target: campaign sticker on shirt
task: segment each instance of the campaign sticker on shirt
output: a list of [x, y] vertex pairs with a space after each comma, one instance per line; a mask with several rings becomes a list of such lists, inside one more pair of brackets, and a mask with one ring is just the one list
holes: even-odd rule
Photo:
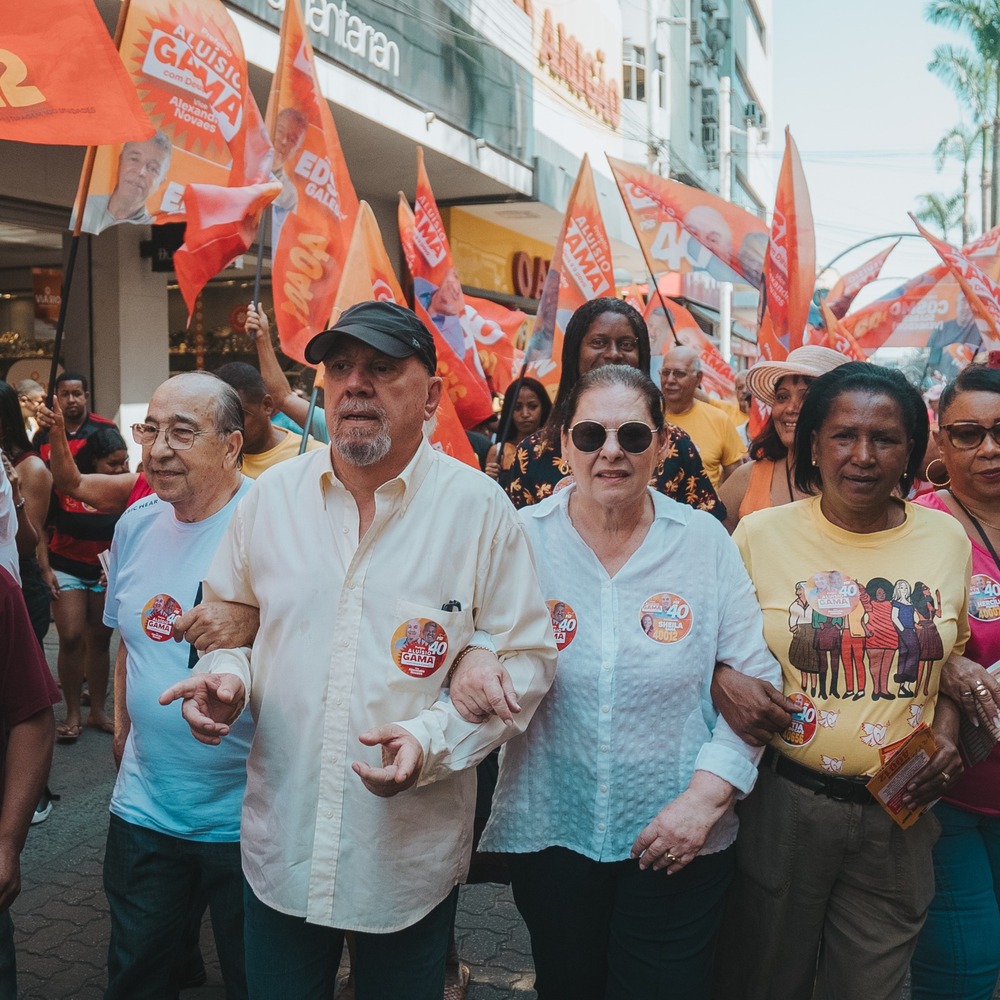
[[145, 604], [141, 613], [141, 622], [144, 632], [155, 641], [162, 642], [172, 638], [172, 626], [175, 618], [182, 614], [183, 610], [180, 604], [170, 596], [165, 594], [158, 594], [152, 598]]
[[671, 644], [683, 640], [689, 633], [693, 623], [693, 618], [690, 606], [682, 597], [671, 593], [659, 593], [651, 596], [643, 604], [640, 611], [640, 625], [644, 633], [654, 641], [665, 644]]
[[417, 679], [428, 677], [440, 668], [445, 661], [448, 650], [448, 638], [445, 629], [435, 621], [424, 618], [411, 618], [400, 624], [393, 634], [391, 641], [391, 649], [393, 660], [404, 673]]
[[851, 578], [842, 574], [837, 569], [814, 574], [807, 582], [807, 597], [811, 606], [820, 613], [829, 618], [847, 617], [857, 606], [860, 599], [860, 590], [858, 584]]
[[565, 602], [559, 601], [547, 601], [553, 631], [558, 650], [561, 651], [572, 642], [577, 632], [578, 620], [573, 608]]
[[557, 482], [553, 488], [553, 496], [571, 485], [575, 482], [575, 477], [571, 474], [564, 477]]
[[993, 622], [1000, 619], [1000, 583], [989, 576], [984, 574], [977, 574], [972, 576], [969, 589], [969, 615], [977, 620], [984, 622]]
[[817, 729], [817, 713], [813, 703], [805, 694], [796, 692], [789, 697], [796, 704], [796, 710], [792, 715], [791, 721], [780, 737], [784, 743], [792, 747], [803, 747], [809, 744], [815, 736]]

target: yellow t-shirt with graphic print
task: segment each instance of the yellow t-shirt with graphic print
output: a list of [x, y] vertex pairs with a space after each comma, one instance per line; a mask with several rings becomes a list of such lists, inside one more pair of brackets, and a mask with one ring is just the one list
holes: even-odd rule
[[[880, 766], [879, 750], [907, 736], [921, 722], [932, 723], [942, 664], [951, 652], [962, 652], [969, 635], [967, 607], [972, 545], [956, 520], [943, 513], [907, 503], [905, 522], [898, 527], [868, 534], [853, 534], [830, 523], [821, 513], [819, 496], [757, 512], [741, 519], [734, 536], [762, 607], [766, 642], [783, 669], [784, 693], [800, 705], [788, 729], [771, 740], [777, 751], [815, 770], [845, 776], [872, 775]], [[845, 698], [845, 676], [841, 656], [845, 628], [848, 642], [860, 606], [864, 630], [866, 682], [862, 698]], [[804, 598], [812, 612], [808, 626], [790, 630], [789, 606]], [[929, 662], [919, 655], [934, 647], [920, 631], [931, 627], [939, 633], [945, 655]], [[831, 694], [834, 676], [839, 679], [839, 697]], [[922, 693], [929, 668], [928, 697]], [[874, 697], [881, 686], [889, 696]]]

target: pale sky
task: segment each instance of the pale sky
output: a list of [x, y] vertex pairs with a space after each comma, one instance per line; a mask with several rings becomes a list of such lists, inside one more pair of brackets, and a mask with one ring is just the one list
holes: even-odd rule
[[[960, 188], [960, 165], [955, 160], [938, 174], [933, 151], [938, 141], [963, 115], [953, 92], [926, 68], [937, 43], [967, 44], [963, 35], [923, 20], [924, 0], [774, 0], [774, 41], [773, 176], [776, 182], [787, 124], [799, 148], [809, 186], [817, 238], [817, 266], [821, 266], [855, 242], [881, 233], [914, 230], [906, 212], [916, 210], [918, 195], [927, 191], [948, 194]], [[874, 283], [857, 304], [889, 291], [897, 283], [939, 262], [934, 252], [914, 239], [904, 239], [883, 270], [886, 280]], [[977, 156], [972, 161], [970, 202], [974, 236], [979, 232], [979, 165]], [[888, 244], [884, 241], [863, 247], [836, 263], [840, 272], [858, 265]], [[960, 232], [954, 231], [951, 242], [960, 243]]]

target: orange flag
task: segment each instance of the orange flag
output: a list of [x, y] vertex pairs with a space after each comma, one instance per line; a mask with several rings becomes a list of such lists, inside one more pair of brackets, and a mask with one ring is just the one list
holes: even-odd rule
[[867, 356], [856, 340], [836, 315], [826, 300], [822, 300], [820, 304], [825, 324], [825, 335], [826, 343], [822, 345], [838, 351], [853, 360], [862, 361], [867, 360]]
[[[350, 242], [330, 319], [330, 325], [336, 323], [343, 311], [362, 300], [389, 301], [405, 306], [406, 302], [386, 252], [377, 222], [368, 202], [360, 201], [354, 231]], [[469, 443], [448, 392], [443, 391], [429, 439], [434, 447], [478, 469], [480, 465]], [[448, 387], [448, 376], [442, 374], [439, 358], [439, 373]]]
[[660, 177], [638, 166], [608, 156], [608, 160], [650, 273], [657, 278], [665, 272], [687, 272], [701, 269], [720, 281], [745, 282], [759, 289], [762, 283], [762, 268], [768, 241], [766, 226], [760, 219], [740, 208], [704, 191]]
[[983, 271], [969, 256], [929, 233], [917, 220], [913, 214], [909, 213], [911, 219], [920, 233], [930, 243], [957, 281], [974, 313], [987, 324], [989, 333], [982, 336], [984, 347], [991, 350], [1000, 346], [1000, 286]]
[[816, 279], [815, 235], [808, 191], [797, 148], [787, 127], [786, 144], [778, 185], [767, 252], [764, 263], [764, 307], [770, 319], [771, 330], [766, 336], [775, 338], [789, 351], [801, 346]]
[[544, 283], [532, 335], [526, 348], [530, 374], [548, 387], [557, 385], [560, 377], [564, 327], [574, 311], [585, 302], [596, 298], [615, 294], [613, 265], [609, 242], [602, 218], [589, 160], [585, 154], [568, 200], [563, 224]]
[[299, 0], [288, 0], [284, 7], [278, 65], [272, 81], [266, 116], [275, 151], [273, 170], [282, 187], [272, 206], [271, 246], [275, 248], [272, 280], [275, 314], [282, 352], [301, 362], [305, 346], [316, 333], [326, 329], [358, 212], [358, 203], [329, 106], [320, 89], [316, 75], [314, 54], [305, 29]]
[[492, 301], [466, 295], [466, 319], [472, 323], [473, 334], [477, 343], [479, 356], [491, 393], [503, 394], [520, 373], [524, 358], [524, 352], [516, 347], [517, 336], [529, 316], [518, 310], [510, 309]]
[[43, 2], [12, 2], [4, 5], [2, 40], [0, 44], [0, 139], [37, 144], [84, 145], [147, 140], [155, 131], [92, 0], [47, 0]]
[[855, 269], [840, 277], [828, 293], [825, 300], [833, 315], [839, 319], [843, 318], [860, 290], [878, 277], [887, 258], [899, 243], [898, 238], [894, 243]]
[[[428, 290], [418, 287], [416, 274], [419, 273], [421, 252], [417, 245], [419, 239], [414, 214], [404, 196], [400, 192], [398, 207], [398, 225], [403, 252], [414, 278], [414, 309], [434, 338], [437, 355], [438, 374], [442, 377], [463, 427], [472, 428], [493, 416], [492, 399], [484, 377], [480, 372], [469, 367], [455, 349], [453, 336], [446, 337], [429, 313], [422, 300]], [[450, 289], [445, 296], [450, 311], [455, 300], [455, 287], [461, 297], [461, 288], [453, 267], [443, 284]], [[461, 329], [459, 315], [451, 312], [442, 318], [448, 320], [449, 329], [463, 339], [466, 333]], [[471, 354], [478, 364], [478, 354], [472, 340]], [[460, 306], [463, 313], [465, 307], [463, 298]]]

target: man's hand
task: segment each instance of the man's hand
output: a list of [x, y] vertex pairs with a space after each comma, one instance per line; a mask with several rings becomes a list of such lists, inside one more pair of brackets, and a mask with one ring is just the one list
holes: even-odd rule
[[796, 711], [796, 705], [768, 682], [743, 674], [724, 664], [719, 664], [714, 672], [711, 688], [712, 699], [718, 710], [734, 732], [751, 746], [765, 746], [774, 734], [782, 732], [790, 723], [792, 713]]
[[463, 656], [450, 681], [450, 698], [460, 716], [466, 721], [472, 723], [482, 723], [492, 715], [496, 715], [507, 725], [513, 725], [513, 714], [521, 711], [510, 675], [494, 653], [486, 648], [474, 647]]
[[269, 337], [269, 322], [265, 313], [260, 304], [251, 302], [248, 307], [247, 316], [245, 323], [245, 331], [250, 339], [255, 340], [258, 336]]
[[945, 663], [942, 669], [940, 680], [940, 690], [958, 706], [973, 725], [978, 726], [979, 722], [976, 706], [978, 702], [986, 712], [988, 718], [994, 719], [996, 724], [1000, 727], [1000, 686], [991, 674], [976, 662], [962, 655], [952, 654]]
[[65, 428], [64, 421], [58, 401], [53, 395], [52, 408], [47, 407], [44, 402], [40, 403], [36, 411], [35, 418], [40, 427], [51, 431], [56, 428], [59, 434], [65, 434]]
[[201, 742], [210, 745], [218, 745], [229, 732], [231, 723], [237, 719], [243, 709], [245, 698], [245, 688], [238, 676], [228, 673], [214, 674], [196, 674], [172, 686], [159, 696], [160, 705], [167, 705], [178, 699], [182, 699], [182, 715], [188, 723], [195, 738]]
[[0, 912], [6, 912], [19, 894], [21, 888], [20, 865], [20, 852], [16, 844], [0, 839]]
[[381, 797], [391, 797], [411, 787], [418, 779], [423, 763], [423, 750], [418, 740], [402, 726], [391, 724], [371, 729], [359, 735], [359, 741], [366, 746], [381, 746], [383, 767], [375, 768], [363, 761], [354, 761], [352, 768], [370, 792]]
[[259, 628], [260, 614], [258, 608], [249, 605], [219, 601], [202, 603], [173, 620], [173, 636], [176, 642], [186, 640], [202, 653], [221, 648], [229, 649], [252, 645]]

